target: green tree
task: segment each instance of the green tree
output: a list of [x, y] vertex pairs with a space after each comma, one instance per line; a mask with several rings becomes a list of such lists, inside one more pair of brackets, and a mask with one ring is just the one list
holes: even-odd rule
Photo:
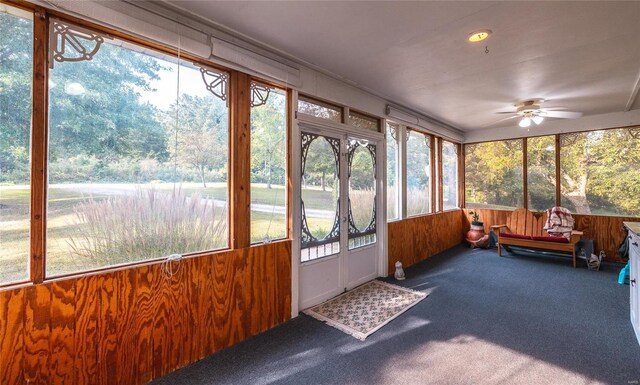
[[561, 191], [564, 205], [565, 198], [577, 213], [589, 214], [593, 213], [615, 215], [640, 215], [640, 144], [640, 128], [634, 128], [605, 130], [574, 134], [561, 135]]
[[[150, 56], [109, 44], [105, 42], [92, 60], [77, 62], [55, 62], [50, 74], [49, 120], [50, 136], [50, 158], [51, 162], [62, 161], [69, 156], [81, 154], [98, 157], [104, 164], [125, 158], [133, 159], [156, 158], [165, 160], [168, 156], [165, 133], [160, 121], [160, 114], [157, 108], [150, 103], [141, 101], [141, 92], [151, 90], [150, 81], [159, 78], [158, 73], [163, 68], [160, 61]], [[79, 95], [69, 94], [69, 87], [79, 85], [85, 90]]]
[[[303, 178], [303, 185], [320, 183], [322, 191], [326, 191], [327, 184], [337, 185], [337, 165], [338, 160], [329, 142], [320, 135], [310, 144], [305, 161], [305, 168]], [[330, 177], [332, 181], [328, 183], [327, 178]], [[334, 187], [333, 192], [337, 191]]]
[[266, 183], [268, 188], [272, 188], [272, 183], [284, 184], [286, 176], [286, 100], [285, 94], [274, 90], [270, 94], [265, 104], [251, 109], [251, 165], [252, 181]]
[[506, 140], [508, 141], [486, 142], [466, 146], [465, 173], [465, 194], [467, 202], [472, 207], [523, 207], [523, 167], [522, 140]]
[[556, 205], [555, 200], [556, 172], [555, 135], [547, 136], [528, 138], [527, 143], [527, 156], [528, 206], [530, 210], [543, 211]]
[[29, 156], [31, 117], [32, 52], [33, 28], [32, 21], [4, 13], [0, 13], [0, 78], [0, 181], [8, 181], [20, 183], [27, 183], [29, 179]]
[[226, 173], [228, 158], [228, 110], [225, 103], [211, 97], [194, 96], [182, 94], [177, 102], [171, 106], [170, 111], [165, 117], [168, 140], [167, 141], [172, 160], [178, 164], [192, 167], [196, 169], [201, 183], [206, 189], [206, 172], [211, 170]]

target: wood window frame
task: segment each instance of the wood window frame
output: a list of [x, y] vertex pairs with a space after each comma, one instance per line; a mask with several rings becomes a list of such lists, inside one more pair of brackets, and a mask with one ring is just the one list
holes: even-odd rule
[[[562, 135], [573, 134], [580, 134], [598, 131], [639, 128], [640, 125], [628, 125], [630, 126], [600, 128], [596, 129], [565, 132], [553, 134], [537, 135], [522, 137], [507, 138], [487, 141], [471, 142], [463, 144], [464, 153], [461, 160], [466, 163], [466, 146], [484, 143], [521, 140], [523, 152], [522, 160], [523, 170], [523, 207], [528, 209], [528, 156], [527, 152], [528, 146], [528, 139], [553, 136], [555, 145], [555, 205], [560, 207], [562, 198], [561, 189], [561, 139]], [[465, 187], [463, 187], [463, 200], [461, 205], [462, 209], [466, 207]], [[466, 167], [463, 167], [462, 184], [466, 183], [465, 174]], [[596, 214], [588, 214], [591, 216], [604, 216]], [[625, 217], [618, 215], [612, 217]]]
[[[439, 140], [439, 150], [440, 158], [438, 163], [440, 168], [439, 188], [440, 212], [446, 212], [451, 211], [458, 210], [463, 208], [461, 200], [461, 184], [461, 170], [464, 170], [461, 166], [464, 158], [461, 154], [462, 148], [462, 144], [440, 137]], [[456, 187], [457, 191], [456, 204], [457, 207], [444, 210], [443, 195], [443, 185], [442, 164], [443, 166], [442, 157], [442, 145], [443, 141], [449, 143], [455, 146], [456, 150], [456, 183], [457, 181]]]
[[[286, 222], [285, 237], [274, 239], [270, 242], [276, 242], [286, 240], [291, 240], [293, 232], [292, 209], [293, 200], [292, 193], [292, 172], [291, 174], [292, 162], [291, 156], [292, 148], [292, 117], [291, 107], [293, 100], [293, 93], [291, 89], [271, 81], [254, 76], [250, 76], [250, 82], [256, 82], [279, 90], [285, 92], [285, 108], [286, 112], [285, 117], [286, 121], [285, 128], [285, 142], [286, 149], [285, 163], [286, 171], [285, 180]], [[248, 153], [249, 187], [247, 191], [249, 206], [251, 202], [250, 163], [250, 152], [251, 108], [249, 104], [249, 148]], [[264, 242], [251, 243], [250, 232], [250, 207], [249, 208], [249, 221], [247, 225], [249, 233], [249, 246], [253, 247], [263, 245]], [[252, 95], [249, 92], [249, 97]]]
[[[187, 258], [207, 256], [250, 247], [250, 107], [250, 84], [252, 80], [281, 89], [286, 92], [287, 108], [286, 140], [287, 144], [287, 173], [286, 177], [287, 221], [286, 238], [274, 241], [290, 241], [293, 225], [291, 212], [292, 202], [291, 155], [292, 144], [291, 133], [293, 119], [291, 115], [292, 92], [290, 88], [235, 70], [230, 69], [190, 54], [156, 43], [58, 11], [20, 0], [1, 0], [3, 4], [33, 13], [33, 45], [32, 94], [31, 161], [30, 208], [29, 279], [16, 282], [0, 283], [0, 289], [15, 288], [75, 277], [79, 277], [159, 263], [167, 258], [162, 257], [86, 270], [50, 277], [46, 277], [46, 234], [48, 155], [48, 132], [49, 26], [51, 17], [98, 32], [138, 46], [204, 66], [229, 73], [229, 122], [228, 126], [229, 144], [228, 194], [229, 204], [228, 222], [229, 230], [227, 247], [211, 250], [184, 253], [183, 257]], [[342, 115], [344, 121], [344, 109]]]
[[[516, 138], [504, 139], [485, 141], [464, 143], [464, 154], [462, 154], [462, 162], [466, 165], [466, 152], [467, 146], [470, 146], [478, 144], [487, 143], [497, 142], [514, 141], [518, 140], [522, 141], [521, 146], [523, 153], [523, 155], [521, 159], [523, 167], [523, 183], [525, 183], [523, 186], [523, 194], [524, 198], [523, 203], [523, 208], [527, 208], [527, 189], [526, 185], [527, 179], [526, 149], [526, 143], [525, 138], [521, 137], [522, 138]], [[464, 188], [466, 188], [466, 168], [463, 168], [462, 181]], [[466, 193], [463, 192], [464, 200], [460, 207], [462, 208], [466, 208]], [[549, 135], [538, 135], [541, 136], [551, 136]]]
[[[405, 214], [402, 218], [400, 216], [397, 220], [417, 217], [434, 214], [438, 213], [436, 202], [436, 198], [441, 185], [440, 174], [442, 173], [437, 173], [438, 168], [437, 159], [442, 157], [437, 157], [436, 152], [438, 149], [437, 140], [439, 137], [430, 133], [408, 126], [404, 126], [407, 133], [412, 131], [429, 138], [429, 151], [430, 149], [429, 165], [431, 172], [431, 176], [429, 181], [430, 197], [430, 212], [412, 215]], [[404, 155], [401, 167], [406, 174], [407, 167], [406, 154]], [[408, 190], [406, 184], [406, 176], [404, 179], [405, 184], [402, 189], [402, 194], [406, 196]], [[400, 139], [404, 142], [405, 153], [406, 151], [406, 135]], [[405, 197], [404, 202], [408, 201]]]

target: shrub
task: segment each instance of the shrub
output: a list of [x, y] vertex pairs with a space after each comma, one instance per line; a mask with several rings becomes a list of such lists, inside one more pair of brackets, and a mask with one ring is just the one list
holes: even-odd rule
[[208, 250], [227, 246], [227, 220], [226, 207], [215, 207], [213, 199], [203, 199], [198, 193], [188, 196], [178, 188], [169, 193], [146, 190], [139, 190], [131, 194], [114, 196], [101, 200], [91, 198], [76, 206], [76, 216], [79, 223], [69, 241], [74, 257], [87, 259], [86, 263], [103, 266], [155, 258], [176, 254]]
[[353, 217], [354, 223], [359, 230], [364, 230], [370, 223], [375, 200], [375, 190], [350, 190], [350, 196], [351, 210]]

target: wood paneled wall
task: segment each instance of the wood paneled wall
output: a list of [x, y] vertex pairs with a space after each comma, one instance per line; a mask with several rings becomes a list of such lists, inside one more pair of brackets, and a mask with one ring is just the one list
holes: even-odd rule
[[0, 292], [0, 385], [29, 384], [83, 385], [88, 384], [143, 384], [290, 319], [291, 305], [291, 241], [283, 241], [270, 244], [181, 260], [177, 274], [171, 280], [164, 277], [159, 263], [19, 288]]
[[[575, 221], [575, 229], [584, 232], [583, 238], [594, 240], [594, 246], [596, 254], [603, 250], [606, 252], [606, 260], [612, 262], [623, 262], [617, 254], [617, 250], [624, 237], [622, 222], [640, 222], [640, 218], [634, 217], [617, 217], [590, 215], [573, 214]], [[477, 211], [480, 215], [480, 220], [484, 223], [485, 231], [489, 231], [491, 225], [506, 224], [507, 218], [510, 215], [511, 211], [485, 209], [465, 209], [466, 214], [470, 211]], [[465, 214], [463, 234], [467, 232], [470, 222], [470, 218]]]
[[388, 223], [388, 268], [389, 274], [394, 274], [396, 261], [401, 261], [405, 268], [461, 243], [463, 239], [463, 226], [464, 214], [462, 210], [455, 210], [435, 214], [405, 219]]

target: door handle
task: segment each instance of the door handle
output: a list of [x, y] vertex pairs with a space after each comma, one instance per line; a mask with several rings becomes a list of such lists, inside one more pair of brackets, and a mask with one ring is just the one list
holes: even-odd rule
[[631, 285], [634, 286], [635, 286], [636, 281], [635, 277], [634, 279], [630, 280]]
[[638, 247], [638, 243], [637, 242], [633, 242], [635, 243], [632, 243], [632, 245]]

